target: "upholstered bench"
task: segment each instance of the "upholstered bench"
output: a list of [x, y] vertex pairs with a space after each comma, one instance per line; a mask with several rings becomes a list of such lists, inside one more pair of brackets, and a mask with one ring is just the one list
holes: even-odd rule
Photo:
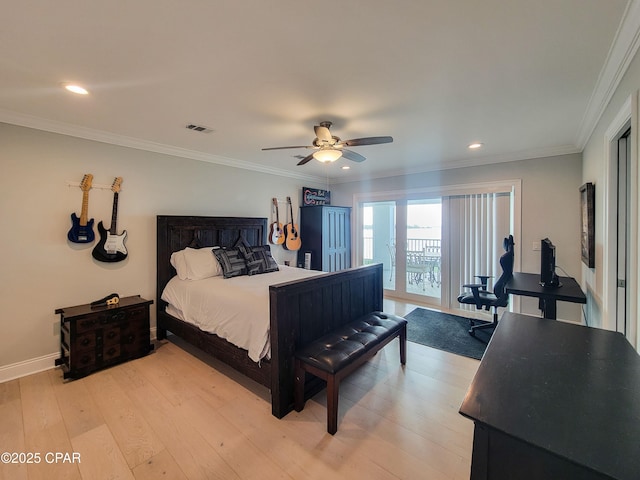
[[305, 371], [327, 381], [327, 431], [333, 435], [337, 430], [338, 404], [338, 394], [340, 381], [371, 358], [382, 348], [395, 338], [400, 337], [400, 360], [403, 366], [406, 362], [406, 329], [407, 321], [402, 317], [381, 312], [372, 312], [335, 330], [313, 342], [296, 352], [295, 359], [295, 376], [294, 405], [296, 411], [301, 411], [304, 407]]

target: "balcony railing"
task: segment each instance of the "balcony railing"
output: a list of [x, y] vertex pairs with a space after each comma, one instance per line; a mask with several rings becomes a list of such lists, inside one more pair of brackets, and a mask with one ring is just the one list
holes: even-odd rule
[[[406, 265], [407, 281], [409, 285], [421, 285], [424, 291], [428, 282], [431, 287], [440, 287], [441, 279], [441, 239], [425, 239], [411, 238], [407, 239], [406, 258]], [[373, 263], [373, 238], [364, 238], [364, 247], [363, 264]], [[396, 250], [395, 245], [388, 245], [389, 258], [390, 262], [390, 281], [395, 270], [396, 262]]]
[[[425, 252], [432, 253], [439, 256], [441, 249], [441, 239], [425, 239], [411, 238], [407, 240], [407, 245], [406, 252]], [[366, 264], [373, 262], [373, 238], [364, 238], [363, 259], [363, 263]]]

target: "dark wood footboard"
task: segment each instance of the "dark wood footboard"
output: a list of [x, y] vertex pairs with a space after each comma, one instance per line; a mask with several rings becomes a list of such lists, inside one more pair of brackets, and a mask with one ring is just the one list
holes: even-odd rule
[[[294, 361], [295, 351], [327, 333], [369, 312], [382, 310], [383, 302], [382, 264], [375, 264], [320, 276], [303, 281], [284, 283], [270, 287], [271, 381], [272, 412], [274, 416], [281, 418], [293, 409]], [[318, 379], [310, 379], [305, 387], [306, 397], [311, 396], [323, 387], [323, 383]]]

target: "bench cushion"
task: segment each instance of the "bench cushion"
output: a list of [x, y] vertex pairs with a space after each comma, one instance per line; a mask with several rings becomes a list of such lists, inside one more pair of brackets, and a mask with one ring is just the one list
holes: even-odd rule
[[399, 331], [406, 322], [404, 318], [395, 315], [378, 312], [373, 312], [341, 327], [313, 342], [296, 353], [296, 357], [302, 361], [321, 370], [332, 374], [337, 372], [357, 358], [361, 356], [373, 347]]

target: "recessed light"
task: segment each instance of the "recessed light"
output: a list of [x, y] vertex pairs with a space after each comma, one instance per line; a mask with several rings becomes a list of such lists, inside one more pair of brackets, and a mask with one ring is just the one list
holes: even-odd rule
[[67, 84], [66, 86], [65, 84], [65, 89], [73, 93], [81, 95], [88, 95], [89, 92], [84, 88], [78, 85], [72, 84]]
[[343, 166], [340, 168], [344, 170], [349, 170], [351, 167], [347, 165]]
[[482, 147], [484, 145], [481, 143], [476, 142], [469, 145], [468, 146], [469, 149], [477, 149]]

